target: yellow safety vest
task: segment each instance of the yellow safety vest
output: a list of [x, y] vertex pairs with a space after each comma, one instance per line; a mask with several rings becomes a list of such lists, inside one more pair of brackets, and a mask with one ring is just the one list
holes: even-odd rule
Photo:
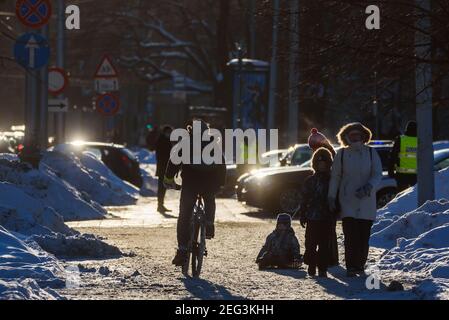
[[403, 135], [400, 138], [399, 166], [395, 169], [398, 173], [413, 174], [417, 174], [417, 155], [418, 141], [417, 137], [412, 137]]

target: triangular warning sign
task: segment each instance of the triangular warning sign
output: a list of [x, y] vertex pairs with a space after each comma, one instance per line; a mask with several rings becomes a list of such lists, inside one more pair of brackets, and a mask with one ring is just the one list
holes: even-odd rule
[[98, 66], [95, 74], [95, 78], [109, 78], [118, 77], [118, 74], [116, 69], [112, 63], [110, 57], [108, 56], [104, 56], [101, 63]]

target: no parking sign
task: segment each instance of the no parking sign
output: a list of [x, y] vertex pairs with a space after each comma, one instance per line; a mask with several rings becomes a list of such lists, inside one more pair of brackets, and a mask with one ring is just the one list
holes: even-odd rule
[[97, 111], [106, 116], [112, 116], [116, 114], [119, 111], [120, 107], [120, 101], [118, 97], [112, 94], [108, 93], [101, 95], [97, 97], [96, 104]]
[[52, 13], [52, 9], [50, 0], [18, 0], [16, 3], [16, 15], [20, 22], [26, 26], [34, 29], [38, 29], [46, 25], [49, 21]]

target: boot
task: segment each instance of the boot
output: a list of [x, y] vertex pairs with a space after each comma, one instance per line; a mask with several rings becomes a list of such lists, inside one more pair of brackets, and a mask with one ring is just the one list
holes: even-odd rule
[[215, 228], [214, 223], [207, 223], [206, 226], [206, 239], [208, 239], [209, 240], [214, 238], [215, 236]]
[[308, 270], [308, 275], [312, 277], [316, 276], [316, 267], [314, 266], [309, 265]]
[[175, 266], [179, 266], [180, 267], [184, 265], [187, 259], [188, 255], [188, 254], [187, 250], [183, 249], [178, 249], [176, 254], [172, 262]]

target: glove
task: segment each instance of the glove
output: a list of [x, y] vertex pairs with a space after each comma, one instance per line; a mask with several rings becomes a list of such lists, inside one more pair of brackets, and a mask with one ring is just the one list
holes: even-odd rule
[[362, 187], [356, 190], [356, 197], [359, 199], [363, 199], [361, 198], [367, 197], [371, 195], [371, 192], [373, 188], [371, 184], [367, 183]]
[[335, 212], [337, 210], [336, 205], [336, 198], [334, 197], [328, 197], [328, 205], [331, 212]]
[[176, 184], [174, 178], [172, 178], [164, 177], [164, 179], [163, 183], [165, 188], [168, 189], [176, 189]]
[[306, 228], [307, 220], [306, 218], [300, 218], [300, 225], [304, 228]]

